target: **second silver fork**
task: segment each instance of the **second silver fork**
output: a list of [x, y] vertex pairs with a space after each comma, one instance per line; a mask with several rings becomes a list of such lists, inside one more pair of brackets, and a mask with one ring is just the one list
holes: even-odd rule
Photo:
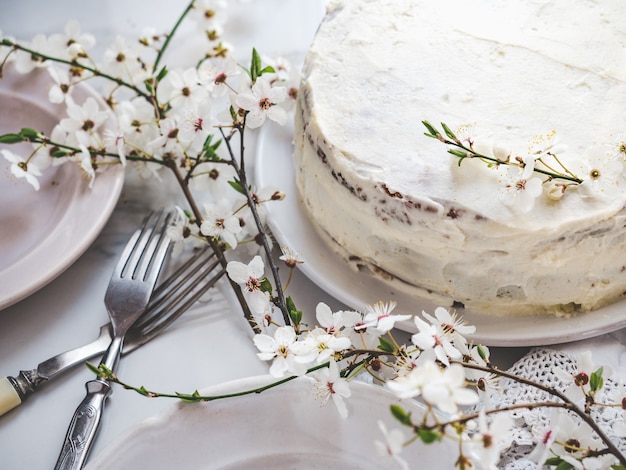
[[[112, 324], [113, 338], [100, 364], [111, 370], [115, 370], [123, 345], [125, 333], [146, 308], [167, 254], [169, 243], [166, 232], [169, 215], [153, 214], [146, 219], [141, 229], [136, 232], [126, 246], [115, 268], [105, 296], [105, 304]], [[110, 383], [101, 377], [88, 382], [86, 386], [87, 394], [75, 412], [66, 435], [55, 469], [59, 470], [80, 469], [84, 464], [97, 432], [106, 400], [111, 392]]]

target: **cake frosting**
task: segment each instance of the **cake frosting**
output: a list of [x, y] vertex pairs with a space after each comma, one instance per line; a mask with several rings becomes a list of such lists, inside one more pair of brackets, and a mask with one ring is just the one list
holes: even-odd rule
[[[345, 0], [332, 2], [306, 57], [295, 120], [295, 153], [296, 180], [302, 202], [323, 238], [348, 262], [360, 269], [366, 268], [401, 289], [439, 304], [497, 314], [567, 314], [592, 310], [622, 298], [626, 292], [626, 178], [624, 174], [626, 119], [626, 2], [615, 0], [577, 2], [528, 0], [514, 2], [447, 0], [439, 2], [392, 0]], [[520, 165], [492, 164], [481, 158], [461, 159], [447, 152], [448, 146], [425, 135], [424, 119], [445, 134], [439, 123], [446, 123], [460, 140], [477, 152]], [[567, 180], [532, 171], [533, 165], [575, 178]]]

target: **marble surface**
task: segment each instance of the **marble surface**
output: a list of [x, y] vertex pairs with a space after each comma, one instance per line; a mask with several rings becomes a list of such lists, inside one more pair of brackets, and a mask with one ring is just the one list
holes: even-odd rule
[[[145, 214], [152, 208], [172, 207], [179, 196], [171, 181], [145, 182], [129, 172], [121, 197], [108, 223], [92, 245], [69, 269], [35, 294], [0, 312], [0, 376], [17, 375], [20, 370], [35, 368], [38, 363], [55, 354], [95, 339], [100, 325], [108, 321], [103, 299], [113, 267], [122, 248]], [[256, 352], [236, 304], [230, 303], [220, 290], [214, 290], [212, 300], [198, 303], [165, 333], [121, 361], [119, 373], [126, 381], [156, 390], [188, 392], [233, 379], [267, 373], [267, 365], [256, 358]], [[85, 367], [77, 367], [41, 389], [23, 404], [0, 418], [0, 444], [1, 468], [9, 470], [53, 468], [72, 413], [84, 395], [84, 383], [94, 377]], [[43, 2], [32, 0], [13, 2], [2, 0], [1, 32], [26, 40], [38, 32], [59, 31], [68, 19], [79, 19], [84, 30], [95, 32], [104, 44], [125, 28], [149, 26], [165, 29], [179, 13], [180, 3], [173, 0], [111, 1], [86, 4], [78, 0]], [[324, 12], [323, 0], [282, 1], [278, 0], [253, 0], [249, 2], [232, 2], [231, 39], [239, 50], [248, 50], [253, 46], [272, 55], [305, 51]], [[147, 399], [116, 387], [109, 401], [92, 455], [96, 454], [120, 434], [171, 405], [172, 401], [165, 399]], [[334, 308], [343, 307], [297, 272], [289, 291], [303, 310], [313, 313], [316, 302], [323, 300]], [[495, 348], [491, 353], [500, 367], [506, 367], [526, 352], [527, 348]], [[248, 147], [255, 145], [253, 136]], [[183, 28], [182, 35], [191, 33]]]

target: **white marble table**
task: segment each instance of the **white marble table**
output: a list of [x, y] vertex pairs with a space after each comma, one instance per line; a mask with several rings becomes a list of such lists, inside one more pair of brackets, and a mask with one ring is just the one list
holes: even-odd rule
[[[152, 208], [170, 207], [177, 196], [175, 189], [155, 183], [148, 184], [129, 174], [121, 197], [112, 216], [102, 232], [85, 254], [63, 274], [35, 294], [0, 312], [0, 376], [15, 375], [21, 370], [35, 368], [39, 362], [55, 354], [90, 341], [96, 337], [99, 326], [108, 320], [102, 300], [114, 265], [123, 246], [146, 212]], [[236, 378], [266, 373], [268, 367], [256, 358], [255, 349], [236, 305], [228, 303], [219, 291], [211, 302], [197, 304], [167, 332], [121, 361], [119, 373], [125, 380], [157, 390], [186, 392]], [[85, 367], [79, 367], [43, 388], [19, 407], [0, 418], [0, 467], [9, 470], [53, 468], [71, 416], [84, 395], [84, 383], [94, 377]], [[47, 2], [27, 0], [19, 2], [3, 2], [0, 31], [26, 40], [38, 32], [60, 31], [68, 19], [78, 19], [86, 31], [94, 32], [105, 44], [118, 31], [131, 27], [151, 26], [165, 30], [179, 13], [180, 3], [172, 0], [114, 1], [87, 4], [78, 0]], [[233, 13], [234, 42], [240, 52], [248, 50], [253, 46], [270, 55], [302, 51], [307, 47], [323, 14], [323, 0], [253, 0], [244, 4], [231, 0]], [[170, 400], [144, 398], [116, 387], [109, 401], [93, 454], [97, 453], [121, 433], [172, 404]], [[317, 301], [323, 300], [333, 307], [341, 306], [300, 274], [296, 274], [291, 291], [302, 310], [312, 312]], [[495, 361], [505, 368], [526, 352], [526, 348], [494, 348]]]

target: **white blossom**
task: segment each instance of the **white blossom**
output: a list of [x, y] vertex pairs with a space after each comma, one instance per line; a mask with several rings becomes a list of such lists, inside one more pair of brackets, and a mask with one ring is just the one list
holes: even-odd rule
[[457, 413], [459, 405], [470, 405], [478, 402], [478, 395], [472, 390], [465, 388], [465, 373], [463, 367], [459, 364], [454, 364], [444, 369], [439, 368], [436, 363], [429, 361], [417, 367], [406, 374], [388, 382], [387, 387], [400, 398], [420, 397], [428, 404], [437, 408], [446, 413]]
[[27, 161], [19, 155], [6, 149], [2, 149], [0, 151], [6, 160], [10, 162], [10, 170], [13, 176], [17, 178], [24, 178], [37, 192], [40, 188], [40, 183], [38, 179], [42, 174], [41, 170], [50, 165], [45, 160], [32, 158]]
[[251, 309], [255, 312], [266, 312], [269, 302], [269, 294], [261, 290], [261, 283], [264, 277], [264, 264], [262, 258], [257, 255], [247, 265], [238, 261], [230, 261], [227, 265], [227, 272], [230, 278], [235, 282], [243, 286]]
[[287, 115], [284, 109], [277, 105], [285, 100], [286, 96], [286, 89], [283, 87], [272, 87], [266, 77], [262, 76], [256, 79], [256, 81], [249, 92], [239, 94], [236, 99], [236, 105], [249, 112], [246, 118], [246, 125], [251, 128], [256, 128], [262, 125], [265, 121], [268, 118], [282, 125], [287, 121]]
[[266, 334], [258, 334], [254, 336], [253, 341], [260, 352], [256, 355], [262, 360], [267, 361], [271, 360], [273, 361], [269, 371], [271, 375], [277, 378], [282, 378], [288, 374], [301, 375], [305, 374], [307, 370], [307, 366], [301, 362], [296, 361], [296, 348], [294, 348], [297, 340], [297, 336], [292, 326], [284, 326], [276, 329], [273, 337]]
[[348, 411], [344, 399], [350, 397], [351, 393], [348, 382], [344, 378], [340, 377], [340, 372], [338, 364], [335, 361], [331, 360], [328, 367], [316, 371], [311, 374], [316, 380], [314, 387], [316, 397], [321, 400], [322, 407], [331, 399], [335, 405], [341, 417], [345, 419], [348, 415]]
[[453, 337], [451, 332], [444, 330], [442, 324], [437, 322], [433, 323], [428, 323], [415, 315], [414, 322], [419, 332], [414, 334], [411, 339], [413, 344], [425, 351], [432, 351], [437, 359], [446, 365], [449, 365], [449, 358], [457, 359], [461, 359], [462, 356], [460, 352], [451, 342], [459, 339], [455, 336]]
[[394, 327], [396, 322], [409, 320], [412, 316], [407, 314], [403, 315], [392, 315], [391, 313], [395, 308], [397, 304], [393, 301], [386, 303], [381, 301], [367, 307], [363, 321], [363, 324], [358, 326], [358, 329], [373, 327], [380, 331], [382, 333], [386, 333]]
[[81, 32], [80, 24], [76, 20], [71, 20], [65, 26], [64, 33], [55, 34], [51, 36], [48, 41], [51, 54], [58, 57], [68, 60], [77, 60], [85, 57], [88, 50], [92, 48], [95, 44], [95, 37], [91, 34]]
[[483, 468], [486, 470], [498, 470], [498, 465], [501, 451], [509, 446], [506, 436], [513, 424], [512, 418], [506, 414], [497, 414], [493, 419], [490, 425], [487, 422], [487, 418], [483, 409], [479, 414], [479, 429], [478, 434], [471, 439], [477, 443], [474, 447], [478, 455]]
[[509, 207], [520, 213], [527, 213], [532, 209], [537, 198], [542, 194], [543, 188], [543, 181], [538, 177], [534, 175], [534, 159], [527, 156], [524, 160], [524, 164], [521, 168], [513, 165], [500, 165], [501, 194], [500, 194], [502, 202]]
[[391, 458], [402, 470], [409, 470], [409, 465], [400, 455], [403, 449], [405, 441], [404, 435], [400, 429], [393, 429], [388, 431], [384, 423], [380, 420], [378, 420], [378, 425], [380, 430], [384, 437], [384, 441], [379, 441], [377, 440], [374, 442], [378, 455]]
[[319, 364], [329, 360], [336, 353], [350, 348], [351, 342], [348, 337], [343, 337], [331, 334], [321, 328], [315, 328], [306, 334], [299, 344], [299, 360], [306, 363], [315, 363]]

